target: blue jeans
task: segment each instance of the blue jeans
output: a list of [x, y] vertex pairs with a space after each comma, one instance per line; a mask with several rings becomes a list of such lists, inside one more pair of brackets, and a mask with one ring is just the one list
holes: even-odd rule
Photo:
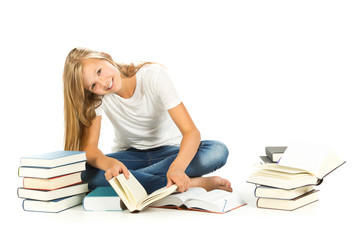
[[[162, 146], [153, 149], [141, 150], [131, 148], [127, 150], [109, 154], [107, 156], [117, 159], [122, 162], [135, 177], [143, 186], [147, 192], [149, 194], [158, 189], [167, 185], [167, 179], [166, 175], [169, 168], [179, 152], [179, 146]], [[202, 141], [195, 156], [187, 168], [185, 172], [189, 177], [198, 177], [212, 172], [222, 167], [226, 162], [228, 155], [228, 149], [223, 143], [216, 141]], [[82, 180], [89, 183], [89, 189], [92, 190], [99, 186], [110, 186], [104, 175], [104, 171], [93, 167], [87, 164], [86, 171], [82, 172]]]

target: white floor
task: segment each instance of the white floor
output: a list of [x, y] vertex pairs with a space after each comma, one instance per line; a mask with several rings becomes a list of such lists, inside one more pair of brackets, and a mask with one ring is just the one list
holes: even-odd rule
[[94, 212], [84, 211], [81, 205], [57, 214], [28, 212], [23, 211], [21, 207], [21, 200], [13, 196], [6, 205], [2, 204], [3, 210], [7, 214], [1, 218], [7, 221], [3, 226], [1, 231], [4, 236], [14, 235], [28, 239], [50, 239], [82, 238], [93, 239], [98, 238], [121, 239], [133, 236], [152, 239], [159, 238], [183, 239], [189, 237], [216, 239], [220, 237], [227, 236], [232, 239], [239, 239], [245, 236], [254, 236], [258, 239], [262, 238], [271, 239], [305, 239], [303, 238], [316, 239], [330, 237], [343, 237], [343, 233], [356, 233], [358, 224], [353, 220], [352, 216], [357, 217], [360, 212], [359, 207], [355, 204], [356, 198], [352, 197], [351, 191], [355, 185], [350, 182], [351, 176], [354, 171], [348, 163], [327, 177], [323, 184], [319, 186], [320, 192], [320, 201], [297, 210], [291, 212], [261, 209], [256, 208], [253, 193], [254, 186], [248, 183], [234, 184], [234, 191], [241, 192], [249, 204], [226, 214], [217, 214], [161, 209], [148, 209], [138, 214], [131, 214], [127, 211], [121, 212]]

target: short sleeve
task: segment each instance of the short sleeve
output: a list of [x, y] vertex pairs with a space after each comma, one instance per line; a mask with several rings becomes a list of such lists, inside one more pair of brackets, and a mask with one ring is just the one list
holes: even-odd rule
[[176, 89], [167, 72], [164, 68], [160, 67], [160, 69], [157, 76], [156, 87], [156, 91], [160, 99], [163, 103], [166, 109], [168, 110], [176, 106], [181, 103], [181, 99]]
[[101, 104], [99, 107], [95, 108], [96, 117], [97, 116], [101, 116], [103, 114], [103, 110]]

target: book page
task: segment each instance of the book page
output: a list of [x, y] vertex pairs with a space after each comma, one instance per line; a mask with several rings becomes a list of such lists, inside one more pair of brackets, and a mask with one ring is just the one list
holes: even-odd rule
[[177, 193], [171, 196], [173, 196], [179, 198], [182, 202], [183, 203], [187, 200], [193, 198], [197, 198], [202, 196], [202, 195], [207, 193], [208, 192], [204, 189], [199, 187], [192, 187], [194, 188], [189, 188], [189, 190], [185, 192], [179, 193]]
[[[278, 164], [281, 165], [291, 167], [298, 168], [306, 170], [320, 178], [322, 177], [321, 170], [328, 153], [331, 149], [327, 146], [323, 145], [318, 145], [306, 143], [296, 143], [288, 147], [280, 160]], [[333, 166], [328, 166], [333, 169]]]
[[181, 206], [186, 200], [200, 196], [203, 194], [206, 194], [207, 192], [205, 189], [197, 187], [192, 187], [194, 188], [190, 188], [188, 191], [180, 193], [174, 193], [169, 196], [166, 197], [157, 201], [152, 204], [152, 206], [163, 206], [170, 205]]
[[125, 192], [128, 197], [128, 199], [133, 199], [130, 201], [134, 201], [134, 203], [132, 204], [136, 205], [141, 202], [141, 201], [147, 197], [147, 192], [134, 176], [129, 171], [129, 180], [127, 180], [123, 174], [118, 175], [117, 178], [122, 186]]
[[258, 165], [258, 168], [261, 169], [265, 169], [279, 172], [283, 172], [289, 174], [302, 174], [307, 173], [308, 175], [308, 171], [301, 169], [286, 166], [274, 164], [264, 164], [262, 165]]
[[228, 192], [223, 190], [220, 190], [216, 189], [218, 190], [213, 190], [206, 193], [197, 198], [191, 199], [185, 202], [185, 205], [190, 208], [199, 208], [210, 211], [215, 212], [223, 212], [223, 213], [240, 206], [246, 203], [244, 201], [239, 194], [235, 193]]
[[174, 184], [169, 187], [166, 187], [166, 186], [155, 191], [149, 195], [139, 204], [138, 209], [140, 210], [144, 208], [157, 200], [162, 199], [174, 192], [178, 188], [177, 185]]

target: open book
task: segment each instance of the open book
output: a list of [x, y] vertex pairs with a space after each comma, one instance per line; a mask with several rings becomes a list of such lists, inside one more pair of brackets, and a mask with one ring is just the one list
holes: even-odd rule
[[346, 162], [342, 160], [329, 148], [321, 145], [301, 144], [297, 145], [289, 146], [278, 163], [279, 164], [268, 164], [259, 166], [259, 169], [249, 176], [248, 182], [268, 186], [286, 189], [292, 189], [308, 185], [318, 185], [322, 182], [323, 178], [337, 168]]
[[165, 197], [169, 195], [177, 189], [177, 185], [173, 185], [169, 187], [164, 187], [155, 191], [149, 195], [148, 195], [146, 191], [143, 187], [133, 175], [129, 171], [129, 179], [126, 179], [123, 173], [109, 180], [110, 185], [114, 188], [115, 191], [119, 196], [121, 200], [129, 210], [131, 212], [137, 212], [142, 210], [155, 201]]
[[159, 207], [180, 209], [184, 209], [217, 213], [225, 213], [242, 206], [247, 205], [240, 196], [239, 194], [235, 193], [228, 192], [223, 190], [214, 190], [207, 192], [204, 188], [194, 187], [185, 192], [181, 193], [175, 193], [151, 204], [151, 207]]

